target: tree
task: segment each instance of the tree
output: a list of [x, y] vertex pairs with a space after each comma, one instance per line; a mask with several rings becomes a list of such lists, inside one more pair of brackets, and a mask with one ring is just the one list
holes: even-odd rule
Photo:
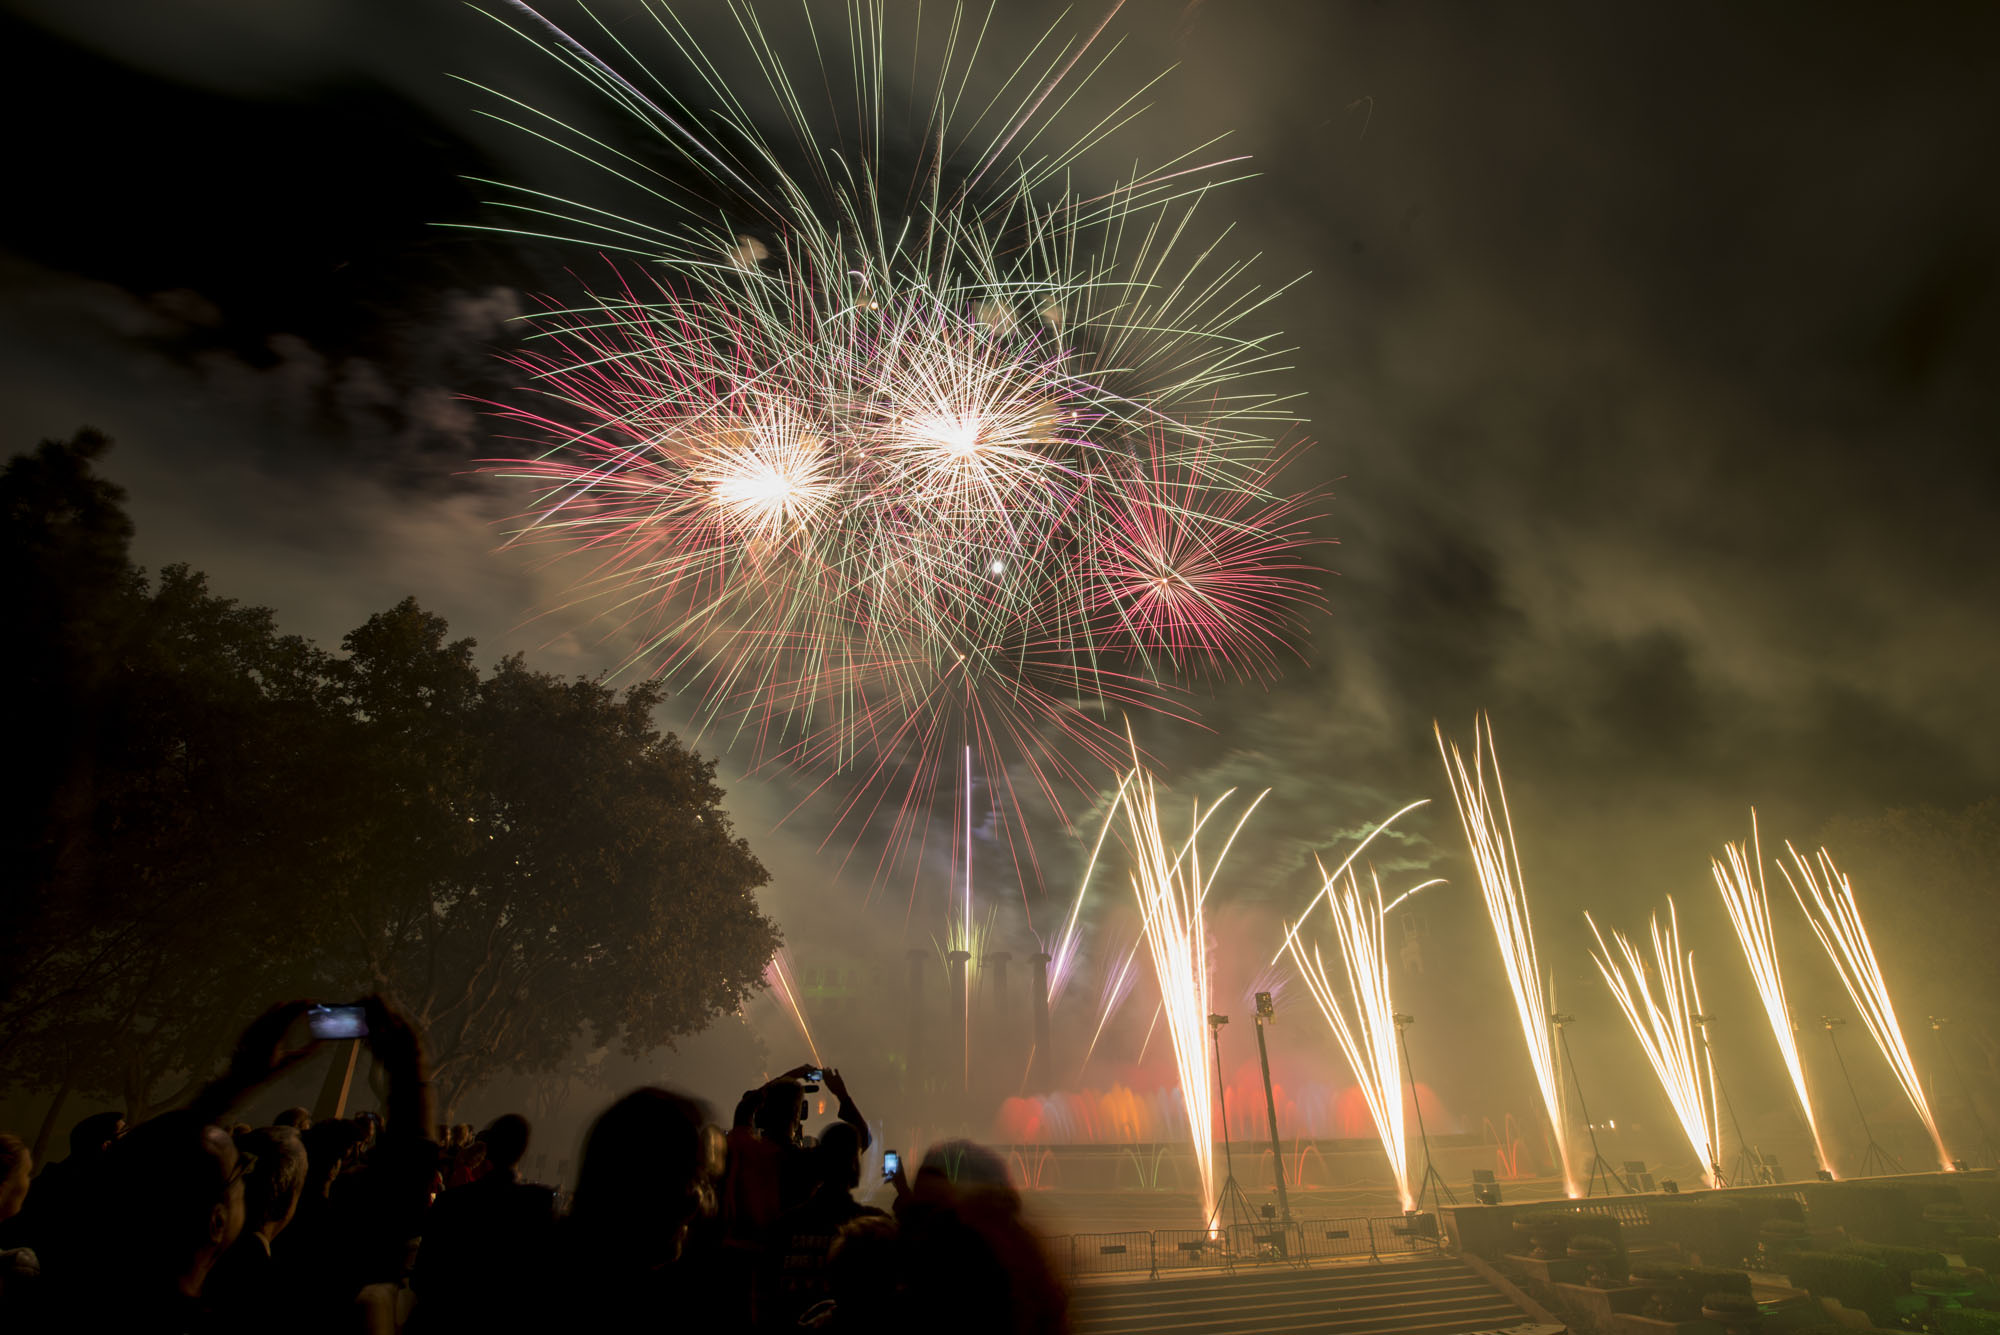
[[337, 789], [353, 809], [334, 825], [352, 844], [335, 898], [356, 973], [403, 1000], [430, 1035], [442, 1107], [500, 1070], [552, 1070], [581, 1031], [636, 1053], [662, 1046], [741, 1006], [778, 943], [776, 929], [756, 908], [754, 893], [769, 876], [730, 826], [713, 767], [651, 722], [661, 691], [649, 683], [618, 693], [601, 683], [535, 672], [512, 656], [482, 681], [472, 663], [470, 641], [449, 641], [445, 623], [408, 600], [346, 637], [347, 658], [333, 665], [354, 729], [342, 750], [352, 771]]
[[497, 1070], [549, 1070], [580, 1035], [643, 1052], [740, 1006], [778, 940], [753, 898], [768, 876], [729, 825], [711, 765], [653, 726], [657, 687], [625, 690], [533, 672], [516, 656], [482, 679], [469, 640], [450, 641], [446, 624], [408, 600], [352, 632], [338, 658], [276, 630], [273, 614], [214, 595], [200, 573], [170, 565], [155, 580], [130, 565], [120, 493], [93, 472], [107, 442], [88, 434], [14, 461], [0, 478], [0, 553], [13, 620], [38, 635], [9, 667], [28, 720], [20, 767], [30, 792], [9, 814], [17, 874], [8, 880], [0, 1021], [0, 1077], [56, 1094], [50, 1124], [70, 1090], [121, 1097], [133, 1118], [171, 1102], [211, 1072], [244, 1018], [275, 997], [390, 991], [429, 1029], [445, 1105]]

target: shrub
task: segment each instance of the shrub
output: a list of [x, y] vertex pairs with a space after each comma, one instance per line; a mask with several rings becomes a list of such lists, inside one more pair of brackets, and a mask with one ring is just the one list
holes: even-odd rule
[[1851, 1236], [1886, 1239], [1913, 1240], [1920, 1236], [1921, 1224], [1917, 1202], [1907, 1189], [1888, 1185], [1842, 1182], [1819, 1198], [1830, 1216], [1830, 1221], [1844, 1225]]
[[1989, 1271], [2000, 1267], [2000, 1237], [1965, 1235], [1957, 1240], [1959, 1252], [1968, 1266], [1975, 1266]]
[[1706, 1266], [1727, 1266], [1743, 1262], [1754, 1248], [1754, 1227], [1746, 1213], [1736, 1202], [1727, 1200], [1691, 1200], [1650, 1202], [1649, 1210], [1656, 1232], [1662, 1239], [1679, 1244], [1686, 1251], [1692, 1253]]
[[1945, 1308], [1937, 1313], [1939, 1335], [2000, 1335], [2000, 1312], [1969, 1308]]
[[1841, 1250], [1882, 1263], [1889, 1273], [1892, 1282], [1899, 1291], [1908, 1289], [1911, 1273], [1921, 1269], [1941, 1269], [1945, 1267], [1944, 1257], [1938, 1252], [1922, 1248], [1861, 1242], [1853, 1242]]
[[1519, 1231], [1530, 1233], [1560, 1233], [1566, 1236], [1577, 1229], [1580, 1219], [1578, 1215], [1569, 1211], [1544, 1209], [1526, 1212], [1514, 1219], [1514, 1227]]
[[1804, 1207], [1797, 1198], [1781, 1195], [1765, 1196], [1741, 1196], [1736, 1198], [1740, 1207], [1753, 1222], [1768, 1222], [1774, 1220], [1784, 1220], [1803, 1224], [1805, 1219]]
[[1886, 1326], [1893, 1321], [1896, 1287], [1884, 1263], [1852, 1252], [1828, 1252], [1798, 1251], [1787, 1258], [1787, 1273], [1793, 1285], [1806, 1289], [1817, 1298], [1832, 1298], [1845, 1306], [1865, 1312], [1877, 1326]]
[[1532, 1241], [1532, 1256], [1548, 1259], [1565, 1255], [1567, 1240], [1572, 1233], [1578, 1231], [1579, 1218], [1572, 1212], [1556, 1210], [1536, 1210], [1519, 1215], [1513, 1222], [1514, 1231]]
[[1742, 1271], [1709, 1267], [1684, 1267], [1678, 1277], [1683, 1286], [1706, 1300], [1705, 1295], [1727, 1293], [1748, 1298], [1753, 1291], [1750, 1276]]

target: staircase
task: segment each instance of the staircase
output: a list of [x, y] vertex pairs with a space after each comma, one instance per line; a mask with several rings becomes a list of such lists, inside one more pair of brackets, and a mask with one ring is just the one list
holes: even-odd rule
[[1270, 1268], [1239, 1271], [1236, 1275], [1180, 1276], [1145, 1282], [1118, 1280], [1079, 1284], [1072, 1294], [1071, 1323], [1075, 1335], [1288, 1335], [1311, 1332], [1333, 1335], [1462, 1335], [1525, 1326], [1530, 1318], [1455, 1259], [1437, 1255], [1405, 1262], [1334, 1266], [1311, 1270]]

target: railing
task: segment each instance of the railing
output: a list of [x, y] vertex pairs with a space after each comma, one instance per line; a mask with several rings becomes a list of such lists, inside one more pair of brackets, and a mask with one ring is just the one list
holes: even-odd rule
[[1435, 1214], [1422, 1213], [1403, 1216], [1301, 1219], [1287, 1223], [1271, 1220], [1207, 1229], [1165, 1229], [1062, 1235], [1042, 1239], [1054, 1262], [1070, 1277], [1141, 1273], [1153, 1278], [1165, 1272], [1198, 1269], [1232, 1269], [1241, 1264], [1308, 1266], [1316, 1261], [1381, 1260], [1388, 1257], [1438, 1251], [1444, 1244]]

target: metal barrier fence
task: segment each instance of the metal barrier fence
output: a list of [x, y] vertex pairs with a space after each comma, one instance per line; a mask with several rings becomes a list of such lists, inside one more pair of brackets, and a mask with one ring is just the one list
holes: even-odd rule
[[1421, 1213], [1406, 1216], [1303, 1219], [1284, 1224], [1274, 1220], [1209, 1229], [1165, 1229], [1062, 1235], [1042, 1239], [1055, 1263], [1070, 1277], [1116, 1274], [1142, 1274], [1152, 1277], [1169, 1271], [1200, 1269], [1232, 1270], [1239, 1265], [1285, 1264], [1302, 1267], [1317, 1261], [1370, 1260], [1440, 1250], [1442, 1239], [1436, 1215]]

